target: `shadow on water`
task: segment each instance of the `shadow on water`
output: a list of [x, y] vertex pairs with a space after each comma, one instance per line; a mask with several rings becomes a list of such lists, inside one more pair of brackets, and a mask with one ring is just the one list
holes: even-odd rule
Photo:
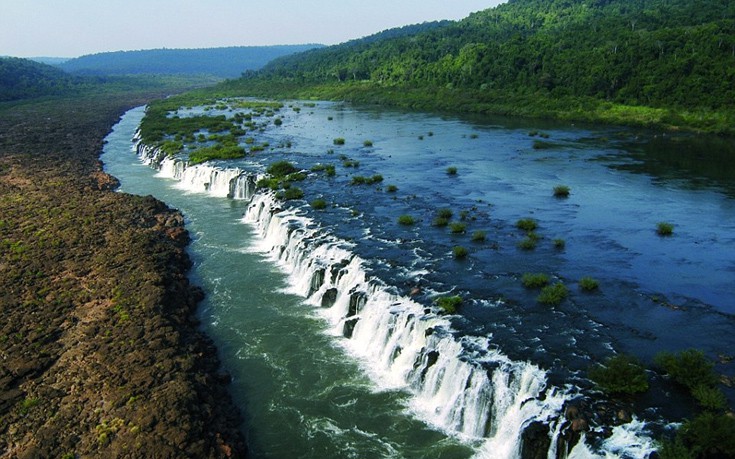
[[655, 183], [692, 190], [716, 189], [731, 197], [735, 197], [735, 139], [710, 136], [699, 136], [679, 134], [669, 135], [650, 135], [630, 142], [622, 142], [622, 149], [633, 162], [611, 166], [619, 170], [653, 177]]

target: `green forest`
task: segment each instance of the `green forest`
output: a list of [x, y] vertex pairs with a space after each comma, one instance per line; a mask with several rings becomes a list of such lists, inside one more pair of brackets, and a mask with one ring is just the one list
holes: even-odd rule
[[79, 80], [54, 67], [26, 59], [16, 58], [0, 58], [0, 102], [51, 95], [57, 95], [66, 93], [80, 84]]
[[690, 128], [703, 131], [730, 132], [735, 122], [735, 3], [716, 0], [515, 0], [471, 15], [462, 21], [425, 24], [383, 33], [344, 44], [277, 59], [258, 72], [249, 72], [240, 80], [222, 86], [229, 89], [239, 88], [262, 93], [327, 96], [427, 108], [619, 122], [633, 124]]

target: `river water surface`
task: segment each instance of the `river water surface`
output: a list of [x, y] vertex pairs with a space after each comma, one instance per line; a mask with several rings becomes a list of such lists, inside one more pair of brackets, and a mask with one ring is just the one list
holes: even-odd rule
[[[268, 125], [257, 138], [273, 146], [246, 159], [187, 168], [170, 160], [145, 166], [135, 153], [132, 138], [143, 115], [142, 107], [128, 112], [108, 137], [103, 157], [106, 171], [120, 179], [122, 192], [154, 196], [183, 211], [192, 237], [193, 278], [208, 292], [200, 314], [206, 330], [218, 345], [224, 365], [233, 375], [232, 393], [247, 415], [246, 428], [254, 457], [433, 457], [520, 457], [523, 431], [532, 423], [544, 423], [552, 440], [562, 435], [564, 404], [590, 391], [585, 369], [617, 352], [631, 353], [649, 365], [657, 352], [697, 348], [714, 358], [735, 350], [735, 178], [732, 146], [724, 142], [661, 136], [619, 128], [581, 127], [489, 118], [466, 120], [424, 114], [356, 109], [333, 103], [296, 103], [279, 111], [283, 126]], [[655, 388], [635, 404], [636, 419], [576, 445], [570, 457], [645, 457], [653, 448], [653, 431], [685, 414], [689, 403], [652, 375]], [[281, 204], [271, 193], [254, 191], [252, 184], [270, 162], [285, 158], [307, 171], [319, 164], [334, 164], [336, 177], [313, 171], [299, 186], [306, 198]], [[546, 273], [569, 288], [569, 297], [556, 307], [538, 303], [537, 291], [523, 288], [521, 276], [526, 273]], [[522, 217], [538, 221], [536, 249], [523, 251], [518, 245], [527, 236], [514, 225]], [[464, 298], [458, 315], [441, 315], [433, 300], [447, 294]], [[454, 222], [466, 225], [462, 233], [432, 224], [439, 208], [451, 208]], [[598, 279], [601, 288], [586, 293], [577, 284], [583, 276]], [[675, 224], [672, 237], [657, 236], [656, 224], [663, 221]], [[354, 175], [383, 177], [383, 182], [353, 186]], [[552, 189], [561, 184], [572, 189], [569, 198], [554, 198]], [[454, 246], [466, 247], [470, 255], [460, 260], [452, 255]], [[416, 222], [411, 227], [396, 223], [400, 215], [411, 215]], [[328, 208], [316, 211], [306, 203], [319, 197]], [[484, 231], [484, 240], [472, 241], [472, 233]], [[732, 377], [731, 364], [716, 369]], [[553, 243], [563, 238], [563, 249]]]

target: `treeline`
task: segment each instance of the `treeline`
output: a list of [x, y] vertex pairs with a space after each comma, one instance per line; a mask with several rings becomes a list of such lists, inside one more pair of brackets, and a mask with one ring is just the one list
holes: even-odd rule
[[279, 57], [321, 47], [322, 45], [307, 44], [299, 45], [209, 48], [205, 49], [167, 49], [109, 52], [83, 56], [69, 60], [59, 65], [61, 69], [71, 73], [86, 75], [122, 75], [137, 74], [192, 75], [213, 75], [222, 78], [230, 78], [239, 77], [244, 71], [260, 69], [270, 61]]
[[240, 83], [244, 86], [269, 81], [285, 84], [343, 84], [353, 82], [377, 88], [432, 88], [466, 93], [479, 100], [492, 99], [494, 94], [511, 93], [522, 96], [537, 95], [543, 100], [578, 98], [589, 98], [610, 103], [663, 108], [733, 111], [735, 98], [735, 3], [718, 0], [512, 0], [506, 4], [474, 14], [459, 22], [444, 23], [409, 34], [357, 41], [276, 60], [257, 73], [249, 75]]
[[0, 58], [0, 102], [10, 101], [49, 95], [57, 95], [66, 93], [78, 85], [79, 80], [54, 67], [26, 59], [12, 58]]

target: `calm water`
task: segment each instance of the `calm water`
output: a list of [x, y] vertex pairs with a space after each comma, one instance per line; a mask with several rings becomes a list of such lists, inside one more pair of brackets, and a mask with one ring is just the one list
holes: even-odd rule
[[[550, 385], [587, 387], [583, 370], [615, 352], [633, 353], [648, 363], [657, 352], [697, 347], [713, 357], [735, 349], [735, 202], [733, 198], [732, 153], [727, 144], [707, 144], [630, 130], [530, 124], [500, 119], [464, 120], [409, 113], [357, 110], [335, 104], [321, 103], [279, 112], [285, 123], [257, 135], [272, 145], [292, 144], [220, 166], [260, 172], [273, 160], [286, 158], [306, 170], [318, 163], [336, 165], [337, 177], [314, 174], [299, 184], [309, 201], [318, 197], [329, 202], [327, 210], [316, 212], [302, 201], [287, 204], [297, 219], [321, 227], [364, 261], [363, 270], [400, 298], [421, 287], [412, 300], [430, 307], [438, 293], [463, 296], [462, 315], [448, 317], [456, 339], [481, 337], [514, 362], [528, 362], [545, 370]], [[323, 310], [305, 302], [287, 265], [261, 246], [270, 236], [243, 222], [249, 202], [194, 192], [196, 183], [159, 178], [131, 152], [131, 139], [143, 112], [138, 108], [127, 115], [108, 138], [103, 158], [107, 171], [121, 180], [123, 192], [153, 195], [182, 210], [195, 240], [191, 247], [195, 278], [208, 293], [201, 315], [234, 378], [233, 393], [248, 415], [247, 428], [256, 457], [466, 457], [489, 454], [482, 438], [459, 434], [417, 407], [416, 395], [370, 370], [370, 363], [334, 332]], [[536, 303], [537, 292], [524, 289], [519, 279], [525, 272], [545, 272], [569, 286], [570, 298], [555, 308]], [[653, 395], [640, 403], [640, 415], [651, 420], [679, 415], [673, 400]], [[516, 247], [524, 235], [513, 224], [526, 216], [539, 221], [537, 249], [527, 252]], [[466, 234], [455, 234], [431, 224], [438, 208], [452, 208], [455, 222], [465, 213]], [[600, 280], [599, 292], [583, 293], [575, 283], [586, 275]], [[353, 176], [381, 174], [385, 181], [376, 185], [350, 185]], [[660, 220], [675, 224], [673, 237], [661, 238], [654, 231]], [[471, 254], [463, 261], [453, 259], [452, 247], [464, 245]], [[569, 199], [552, 197], [554, 185], [570, 186]], [[418, 222], [409, 228], [395, 223], [400, 215], [411, 214]], [[470, 241], [470, 235], [479, 229], [488, 235], [483, 243]], [[563, 251], [552, 246], [555, 237], [566, 241]], [[549, 149], [533, 149], [537, 139], [549, 143]], [[359, 167], [343, 167], [343, 160], [359, 161]], [[346, 138], [345, 146], [332, 145], [336, 137]], [[389, 183], [399, 187], [395, 194], [385, 191]], [[732, 375], [733, 367], [721, 366], [717, 370]], [[700, 162], [713, 162], [724, 166], [705, 168]], [[449, 166], [457, 167], [457, 176], [445, 173]], [[549, 138], [528, 135], [534, 130]]]

